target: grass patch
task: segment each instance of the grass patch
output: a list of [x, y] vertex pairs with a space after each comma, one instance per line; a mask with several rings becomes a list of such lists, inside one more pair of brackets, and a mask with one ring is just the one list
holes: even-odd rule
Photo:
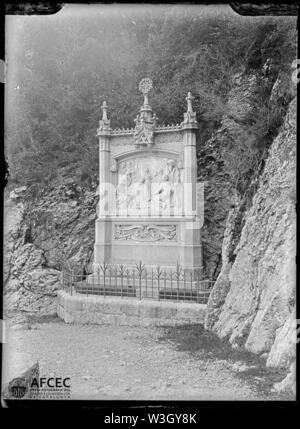
[[260, 394], [274, 400], [278, 399], [283, 400], [294, 400], [292, 393], [275, 393], [271, 392], [274, 383], [279, 382], [287, 375], [288, 370], [284, 368], [267, 368], [265, 365], [265, 360], [259, 356], [244, 349], [233, 349], [227, 339], [221, 339], [214, 333], [206, 330], [202, 324], [193, 324], [174, 327], [166, 326], [162, 327], [163, 333], [158, 337], [158, 341], [167, 342], [171, 342], [175, 347], [179, 351], [185, 352], [197, 359], [206, 361], [213, 360], [223, 360], [229, 364], [228, 369], [235, 363], [249, 367], [241, 371], [232, 370], [233, 374], [241, 380], [247, 383]]
[[159, 338], [160, 341], [171, 341], [175, 346], [178, 351], [183, 351], [195, 356], [206, 359], [216, 359], [234, 362], [241, 361], [249, 365], [256, 365], [264, 361], [258, 356], [245, 350], [236, 350], [231, 347], [227, 339], [221, 339], [215, 334], [205, 329], [202, 324], [193, 324], [191, 325], [184, 325], [176, 327], [169, 327], [165, 326], [163, 334]]
[[283, 380], [286, 376], [288, 372], [288, 369], [280, 368], [268, 368], [265, 366], [259, 366], [255, 368], [250, 368], [236, 374], [240, 379], [251, 384], [252, 387], [262, 394], [267, 396], [272, 394], [273, 399], [288, 400], [294, 400], [292, 392], [271, 393], [274, 384]]

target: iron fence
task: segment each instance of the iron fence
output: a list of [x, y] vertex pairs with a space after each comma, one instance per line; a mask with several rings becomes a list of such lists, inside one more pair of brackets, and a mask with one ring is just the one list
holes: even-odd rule
[[87, 295], [118, 296], [124, 298], [148, 299], [192, 302], [197, 303], [207, 303], [210, 292], [215, 280], [204, 278], [202, 270], [194, 271], [184, 270], [178, 263], [176, 268], [170, 269], [162, 268], [158, 265], [150, 268], [139, 262], [133, 267], [128, 267], [124, 265], [119, 265], [103, 264], [96, 266], [92, 274], [79, 274], [72, 270], [63, 270], [62, 275], [62, 285], [64, 290], [71, 294], [78, 293]]

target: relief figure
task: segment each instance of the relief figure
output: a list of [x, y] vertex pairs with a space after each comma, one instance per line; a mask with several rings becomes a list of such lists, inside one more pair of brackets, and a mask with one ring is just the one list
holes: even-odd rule
[[[152, 200], [159, 201], [159, 205], [163, 210], [167, 210], [172, 207], [181, 205], [182, 195], [182, 188], [181, 171], [177, 165], [176, 160], [167, 158], [138, 158], [138, 159], [120, 163], [119, 173], [118, 196], [118, 204], [119, 208], [128, 212], [135, 212], [147, 208]], [[155, 183], [158, 186], [151, 186]]]

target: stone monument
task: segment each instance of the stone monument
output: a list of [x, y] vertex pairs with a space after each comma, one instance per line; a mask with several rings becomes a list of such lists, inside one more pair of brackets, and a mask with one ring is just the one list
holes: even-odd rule
[[201, 229], [203, 220], [197, 204], [197, 188], [196, 135], [198, 124], [192, 106], [193, 97], [189, 91], [187, 98], [187, 108], [182, 124], [163, 126], [158, 126], [156, 116], [152, 111], [148, 97], [152, 87], [152, 81], [146, 77], [138, 85], [145, 99], [139, 113], [135, 119], [135, 127], [131, 129], [111, 129], [105, 100], [102, 106], [103, 114], [97, 133], [99, 140], [99, 199], [96, 224], [94, 255], [94, 264], [124, 264], [131, 267], [140, 260], [147, 267], [160, 266], [166, 268], [175, 268], [177, 263], [185, 270], [194, 272], [202, 267]]

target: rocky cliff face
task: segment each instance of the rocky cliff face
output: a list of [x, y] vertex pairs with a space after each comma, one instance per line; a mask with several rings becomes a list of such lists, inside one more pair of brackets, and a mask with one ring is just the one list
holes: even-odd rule
[[[258, 188], [252, 200], [252, 204], [244, 214], [242, 230], [237, 242], [234, 232], [236, 219], [239, 212], [238, 206], [230, 211], [227, 220], [222, 249], [222, 268], [211, 294], [209, 301], [205, 325], [223, 338], [227, 338], [234, 347], [244, 347], [248, 350], [263, 355], [266, 359], [267, 366], [289, 366], [295, 357], [295, 285], [296, 225], [295, 203], [296, 123], [296, 99], [292, 99], [283, 126], [269, 150], [268, 157], [258, 183]], [[238, 244], [233, 247], [233, 241]]]
[[[260, 106], [259, 98], [263, 88], [268, 95], [274, 93], [273, 86], [280, 89], [283, 94], [289, 93], [290, 89], [278, 84], [280, 80], [274, 85], [274, 76], [265, 76], [260, 69], [249, 73], [241, 71], [232, 76], [232, 87], [229, 93], [220, 125], [212, 134], [208, 140], [202, 142], [200, 137], [198, 152], [198, 181], [204, 182], [205, 196], [205, 205], [204, 212], [205, 220], [202, 232], [202, 237], [204, 261], [206, 275], [211, 278], [216, 278], [220, 272], [222, 264], [222, 245], [227, 217], [231, 208], [236, 205], [240, 198], [239, 191], [237, 186], [239, 177], [233, 177], [224, 160], [224, 151], [228, 162], [228, 153], [232, 152], [232, 158], [230, 163], [236, 164], [236, 171], [251, 162], [251, 145], [256, 136], [251, 134], [251, 126], [255, 117], [260, 116], [259, 110]], [[235, 235], [239, 236], [241, 228], [237, 228]], [[245, 187], [249, 186], [245, 176], [244, 183]], [[235, 221], [236, 225], [239, 219], [237, 214]], [[234, 150], [231, 150], [231, 145], [234, 145]], [[243, 140], [243, 144], [238, 143]], [[279, 97], [277, 95], [276, 103]]]
[[56, 291], [59, 286], [62, 266], [67, 263], [72, 269], [78, 272], [89, 263], [93, 253], [96, 195], [96, 190], [87, 190], [71, 182], [70, 183], [46, 189], [36, 198], [28, 197], [26, 188], [22, 187], [11, 192], [7, 197], [5, 202], [4, 229], [4, 310], [11, 311], [37, 312], [41, 314], [50, 314], [56, 312]]

